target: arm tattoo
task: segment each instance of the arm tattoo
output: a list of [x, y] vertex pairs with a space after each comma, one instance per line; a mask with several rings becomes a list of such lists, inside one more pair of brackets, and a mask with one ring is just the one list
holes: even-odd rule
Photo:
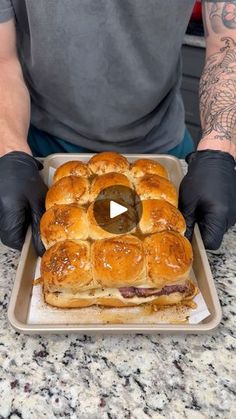
[[208, 58], [200, 82], [200, 110], [203, 129], [203, 137], [209, 135], [214, 131], [214, 139], [227, 139], [236, 145], [236, 44], [232, 38], [226, 37], [220, 40], [225, 44], [219, 51]]
[[236, 27], [236, 1], [234, 0], [230, 1], [228, 1], [224, 3], [222, 11], [222, 20], [225, 26], [230, 29], [235, 29]]
[[[225, 1], [219, 0], [203, 0], [203, 6], [204, 24], [206, 32], [206, 37], [208, 34], [208, 24], [214, 32], [219, 34], [223, 32], [225, 28], [230, 29], [236, 29], [236, 0], [229, 0]], [[207, 26], [207, 19], [209, 21]]]

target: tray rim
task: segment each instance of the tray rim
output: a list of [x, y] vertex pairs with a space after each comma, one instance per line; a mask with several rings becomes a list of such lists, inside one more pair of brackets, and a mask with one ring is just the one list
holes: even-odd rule
[[[104, 334], [135, 334], [139, 333], [146, 334], [156, 333], [175, 334], [198, 334], [212, 332], [218, 327], [222, 318], [222, 310], [217, 293], [214, 281], [198, 226], [195, 226], [194, 234], [198, 248], [202, 258], [205, 271], [207, 278], [212, 300], [214, 304], [215, 311], [215, 315], [213, 319], [207, 323], [193, 324], [178, 324], [174, 325], [158, 324], [104, 324], [76, 325], [46, 324], [28, 324], [20, 321], [16, 318], [15, 311], [17, 296], [20, 288], [24, 266], [24, 262], [28, 253], [32, 238], [31, 228], [29, 226], [26, 236], [25, 242], [23, 246], [18, 265], [8, 307], [7, 315], [9, 323], [16, 331], [28, 334], [65, 334], [72, 333], [95, 334], [99, 333]], [[47, 156], [44, 160], [44, 165], [43, 176], [46, 176], [51, 160], [55, 158], [64, 158], [68, 160], [79, 160], [82, 156], [85, 160], [97, 153], [59, 153]], [[183, 175], [183, 170], [179, 159], [173, 156], [162, 154], [122, 154], [128, 158], [153, 158], [158, 159], [163, 158], [174, 161], [182, 177]]]

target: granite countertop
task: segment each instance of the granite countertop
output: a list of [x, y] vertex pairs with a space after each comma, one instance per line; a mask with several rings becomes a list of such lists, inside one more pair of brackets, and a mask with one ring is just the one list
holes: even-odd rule
[[82, 419], [143, 419], [154, 418], [181, 419], [185, 418], [194, 419], [236, 419], [236, 331], [235, 327], [236, 311], [236, 226], [225, 235], [224, 241], [218, 252], [208, 253], [210, 263], [223, 311], [222, 321], [218, 329], [208, 335], [167, 336], [163, 335], [134, 335], [100, 336], [68, 335], [28, 336], [15, 332], [7, 322], [7, 308], [19, 258], [19, 252], [11, 250], [0, 244], [0, 418], [46, 419], [59, 418]]
[[236, 333], [235, 328], [236, 296], [235, 272], [236, 268], [236, 227], [226, 234], [222, 248], [215, 254], [208, 255], [223, 309], [223, 319], [221, 325], [213, 334], [194, 336], [137, 335], [103, 336], [58, 335], [46, 336], [27, 336], [16, 333], [7, 323], [7, 307], [19, 257], [19, 253], [0, 245], [0, 412], [0, 418], [48, 419], [55, 418], [87, 419], [160, 418], [176, 419], [189, 418], [193, 419], [208, 418], [236, 418], [235, 398], [236, 394]]

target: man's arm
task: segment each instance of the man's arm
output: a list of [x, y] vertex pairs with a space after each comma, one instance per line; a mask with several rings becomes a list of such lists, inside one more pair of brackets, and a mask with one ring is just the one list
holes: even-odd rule
[[234, 157], [236, 157], [236, 0], [227, 1], [211, 0], [203, 0], [203, 11], [206, 41], [206, 61], [200, 84], [200, 110], [203, 133], [202, 139], [198, 146], [198, 150], [211, 149], [228, 152]]
[[16, 45], [16, 34], [14, 21], [13, 20], [0, 24], [0, 157], [11, 151], [22, 151], [31, 154], [30, 148], [27, 143], [27, 139], [30, 117], [30, 97], [26, 86], [23, 77], [21, 66], [17, 56]]

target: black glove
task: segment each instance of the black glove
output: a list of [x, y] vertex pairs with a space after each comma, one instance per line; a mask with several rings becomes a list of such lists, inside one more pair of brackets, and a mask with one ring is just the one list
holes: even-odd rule
[[234, 158], [228, 153], [214, 150], [205, 150], [191, 153], [186, 160], [189, 164], [188, 171], [181, 184], [180, 189], [180, 209], [186, 219], [187, 227], [186, 237], [191, 239], [195, 221], [199, 224], [200, 231], [206, 248], [214, 251], [220, 247], [224, 234], [236, 221], [236, 175]]
[[23, 244], [27, 227], [31, 222], [34, 243], [37, 253], [42, 256], [44, 248], [40, 239], [39, 230], [39, 225], [40, 219], [45, 209], [44, 205], [47, 188], [40, 176], [39, 171], [44, 166], [27, 153], [15, 151], [7, 154], [0, 158], [0, 238], [5, 245], [20, 250]]

